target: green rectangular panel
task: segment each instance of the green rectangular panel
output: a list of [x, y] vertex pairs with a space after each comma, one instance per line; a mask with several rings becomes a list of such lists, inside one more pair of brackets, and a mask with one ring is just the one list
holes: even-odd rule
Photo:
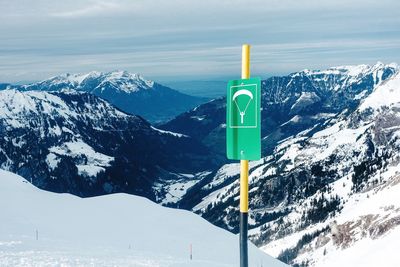
[[227, 90], [227, 106], [226, 129], [227, 151], [227, 157], [230, 159], [245, 160], [257, 160], [261, 158], [261, 114], [260, 110], [261, 104], [261, 82], [260, 78], [252, 78], [250, 79], [233, 80], [228, 83]]

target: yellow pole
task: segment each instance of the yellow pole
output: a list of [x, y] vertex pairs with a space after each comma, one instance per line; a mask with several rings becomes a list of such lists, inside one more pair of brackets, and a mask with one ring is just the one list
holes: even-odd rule
[[[240, 171], [240, 232], [239, 236], [240, 250], [240, 267], [248, 267], [248, 247], [247, 243], [248, 239], [248, 179], [248, 174], [249, 164], [248, 160], [240, 160]], [[250, 79], [250, 45], [246, 44], [242, 46], [242, 72], [241, 79]]]
[[[240, 212], [244, 212], [247, 213], [248, 211], [248, 160], [241, 160], [240, 163], [241, 163], [240, 182]], [[250, 45], [246, 44], [245, 43], [242, 47], [242, 63], [241, 78], [244, 79], [249, 79], [250, 77]]]
[[246, 44], [245, 43], [242, 47], [242, 71], [241, 78], [244, 79], [249, 79], [250, 77], [250, 45]]
[[240, 212], [245, 213], [249, 212], [248, 211], [248, 165], [248, 160], [241, 160], [240, 163], [241, 163], [240, 170]]

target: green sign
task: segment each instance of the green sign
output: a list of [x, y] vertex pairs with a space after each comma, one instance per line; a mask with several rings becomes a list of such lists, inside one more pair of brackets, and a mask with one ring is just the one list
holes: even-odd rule
[[261, 115], [260, 111], [261, 95], [261, 82], [260, 78], [252, 78], [250, 79], [233, 80], [228, 83], [227, 90], [227, 106], [226, 129], [227, 151], [227, 157], [230, 159], [245, 160], [257, 160], [261, 158]]

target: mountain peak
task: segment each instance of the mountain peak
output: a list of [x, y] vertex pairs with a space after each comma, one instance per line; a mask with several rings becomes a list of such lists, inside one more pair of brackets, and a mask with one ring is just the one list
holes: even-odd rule
[[372, 65], [365, 64], [353, 65], [346, 65], [336, 66], [330, 67], [324, 70], [315, 70], [305, 69], [299, 73], [302, 73], [309, 76], [312, 75], [317, 75], [324, 74], [328, 75], [330, 74], [337, 75], [341, 74], [344, 75], [356, 77], [360, 75], [361, 74], [366, 75], [370, 73], [375, 71], [384, 69], [389, 68], [396, 70], [400, 69], [399, 68], [398, 64], [395, 63], [385, 64], [379, 61], [376, 64]]
[[[132, 73], [125, 71], [119, 70], [115, 70], [117, 71], [113, 71], [105, 73], [100, 73], [103, 78], [103, 83], [106, 82], [114, 83], [114, 84], [119, 86], [122, 90], [128, 93], [137, 91], [140, 89], [152, 89], [154, 86], [154, 81], [148, 80], [144, 78], [141, 74], [136, 73]], [[134, 86], [131, 85], [136, 85]]]
[[95, 71], [90, 71], [92, 72], [84, 73], [79, 73], [75, 74], [67, 73], [52, 77], [52, 78], [42, 81], [43, 82], [50, 81], [48, 80], [56, 81], [54, 80], [65, 81], [63, 82], [68, 81], [75, 85], [79, 85], [80, 84], [85, 80], [91, 78], [97, 78], [101, 76], [102, 74], [101, 72]]

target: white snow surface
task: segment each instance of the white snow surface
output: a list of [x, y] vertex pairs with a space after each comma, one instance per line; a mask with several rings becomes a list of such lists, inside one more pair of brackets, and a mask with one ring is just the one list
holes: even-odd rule
[[68, 155], [74, 158], [80, 157], [84, 156], [85, 160], [82, 160], [82, 164], [77, 164], [78, 172], [79, 174], [88, 176], [92, 177], [97, 175], [99, 172], [104, 171], [106, 167], [110, 166], [110, 164], [114, 159], [114, 157], [108, 156], [101, 153], [97, 152], [90, 146], [81, 140], [77, 139], [79, 140], [64, 143], [60, 146], [54, 146], [49, 149], [50, 152], [47, 156], [46, 161], [48, 165], [51, 169], [55, 169], [60, 161], [60, 159], [56, 156], [63, 155]]
[[[33, 186], [20, 176], [0, 170], [0, 266], [95, 266], [180, 267], [184, 266], [205, 267], [225, 267], [238, 266], [239, 258], [238, 237], [210, 224], [200, 217], [188, 211], [178, 210], [162, 207], [144, 198], [125, 194], [116, 194], [84, 199], [68, 194], [57, 194], [41, 190]], [[269, 256], [250, 244], [249, 249], [250, 266], [260, 266], [280, 267], [287, 266]], [[189, 260], [189, 249], [191, 243], [193, 247], [193, 260]], [[36, 231], [38, 231], [38, 240], [36, 240]]]
[[152, 129], [163, 134], [167, 134], [172, 135], [178, 137], [188, 137], [188, 136], [183, 134], [169, 131], [159, 129], [153, 126], [151, 126]]
[[363, 111], [369, 108], [376, 109], [385, 106], [389, 106], [393, 104], [397, 104], [400, 103], [400, 71], [397, 74], [387, 81], [376, 88], [364, 101], [359, 108], [360, 111]]
[[340, 266], [363, 267], [372, 266], [370, 267], [380, 266], [391, 267], [389, 266], [395, 267], [399, 266], [398, 249], [398, 243], [400, 239], [400, 229], [397, 228], [389, 234], [377, 240], [365, 239], [360, 241], [350, 248], [345, 250], [338, 250], [328, 254], [325, 259], [321, 261], [321, 263], [315, 266], [322, 267], [335, 267]]

